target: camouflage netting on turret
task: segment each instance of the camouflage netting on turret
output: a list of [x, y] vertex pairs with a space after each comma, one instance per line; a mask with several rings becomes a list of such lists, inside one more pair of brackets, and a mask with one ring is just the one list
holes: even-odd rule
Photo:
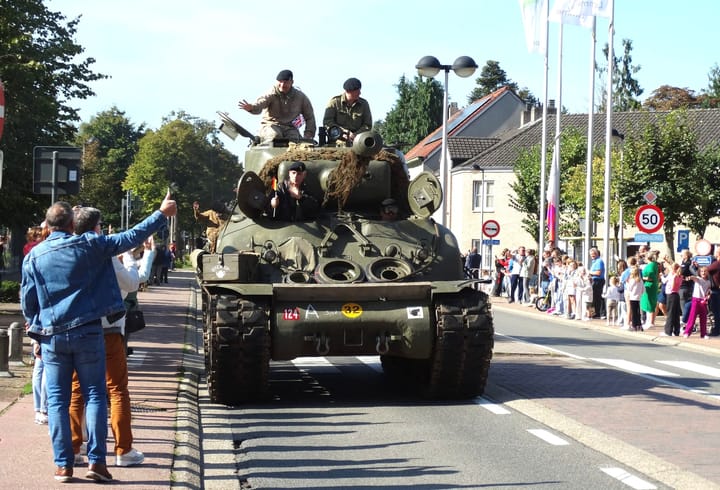
[[391, 176], [391, 195], [397, 201], [404, 212], [408, 212], [407, 193], [409, 181], [408, 176], [400, 158], [394, 153], [383, 150], [371, 158], [356, 155], [353, 151], [345, 148], [330, 148], [312, 149], [304, 147], [296, 147], [267, 161], [260, 172], [259, 176], [267, 188], [271, 188], [273, 178], [277, 178], [279, 164], [285, 161], [306, 161], [318, 160], [339, 161], [338, 166], [330, 173], [324, 197], [323, 207], [331, 200], [337, 200], [339, 211], [343, 208], [352, 191], [361, 183], [371, 160], [390, 162]]

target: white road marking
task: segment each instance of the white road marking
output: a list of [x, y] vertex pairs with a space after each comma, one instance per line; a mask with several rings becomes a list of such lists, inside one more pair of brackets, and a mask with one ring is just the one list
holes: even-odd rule
[[379, 356], [356, 356], [356, 358], [375, 371], [381, 373], [383, 372], [383, 370]]
[[133, 348], [133, 354], [127, 357], [127, 362], [128, 368], [138, 368], [142, 366], [144, 362], [147, 352]]
[[529, 432], [539, 438], [552, 445], [558, 446], [571, 444], [566, 440], [559, 437], [544, 429], [528, 429], [528, 433]]
[[656, 489], [657, 487], [646, 481], [629, 473], [621, 468], [613, 467], [609, 467], [607, 468], [600, 468], [603, 472], [627, 485], [632, 488], [638, 490], [649, 490]]
[[594, 361], [608, 365], [630, 372], [634, 373], [665, 377], [679, 377], [679, 375], [671, 372], [658, 369], [630, 361], [619, 359], [607, 359], [595, 358]]
[[325, 357], [303, 357], [292, 360], [293, 365], [302, 370], [311, 370], [315, 372], [322, 372], [341, 373], [340, 369], [335, 366]]
[[501, 405], [493, 403], [488, 400], [481, 397], [478, 397], [473, 401], [478, 405], [494, 414], [499, 415], [508, 415], [512, 413]]
[[699, 373], [707, 376], [711, 376], [716, 378], [720, 378], [720, 369], [711, 367], [697, 363], [688, 361], [659, 361], [661, 360], [655, 362], [667, 365], [686, 370]]

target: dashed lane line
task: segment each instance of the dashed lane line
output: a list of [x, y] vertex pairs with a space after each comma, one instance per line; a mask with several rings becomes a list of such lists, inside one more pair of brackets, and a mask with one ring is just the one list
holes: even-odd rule
[[603, 472], [627, 485], [632, 488], [638, 490], [650, 490], [657, 489], [656, 486], [640, 478], [629, 473], [622, 468], [612, 467], [608, 467], [606, 468], [600, 468]]

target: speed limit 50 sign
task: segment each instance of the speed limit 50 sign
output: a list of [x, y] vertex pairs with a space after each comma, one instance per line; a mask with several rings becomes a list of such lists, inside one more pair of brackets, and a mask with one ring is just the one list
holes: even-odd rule
[[648, 204], [639, 207], [635, 215], [635, 223], [639, 230], [645, 233], [654, 233], [661, 229], [664, 223], [664, 216], [662, 210], [654, 205]]

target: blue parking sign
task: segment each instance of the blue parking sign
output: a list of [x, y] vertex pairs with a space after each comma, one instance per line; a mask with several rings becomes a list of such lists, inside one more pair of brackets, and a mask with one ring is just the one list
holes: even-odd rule
[[678, 230], [677, 247], [677, 252], [681, 252], [683, 250], [689, 248], [689, 244], [690, 230]]

